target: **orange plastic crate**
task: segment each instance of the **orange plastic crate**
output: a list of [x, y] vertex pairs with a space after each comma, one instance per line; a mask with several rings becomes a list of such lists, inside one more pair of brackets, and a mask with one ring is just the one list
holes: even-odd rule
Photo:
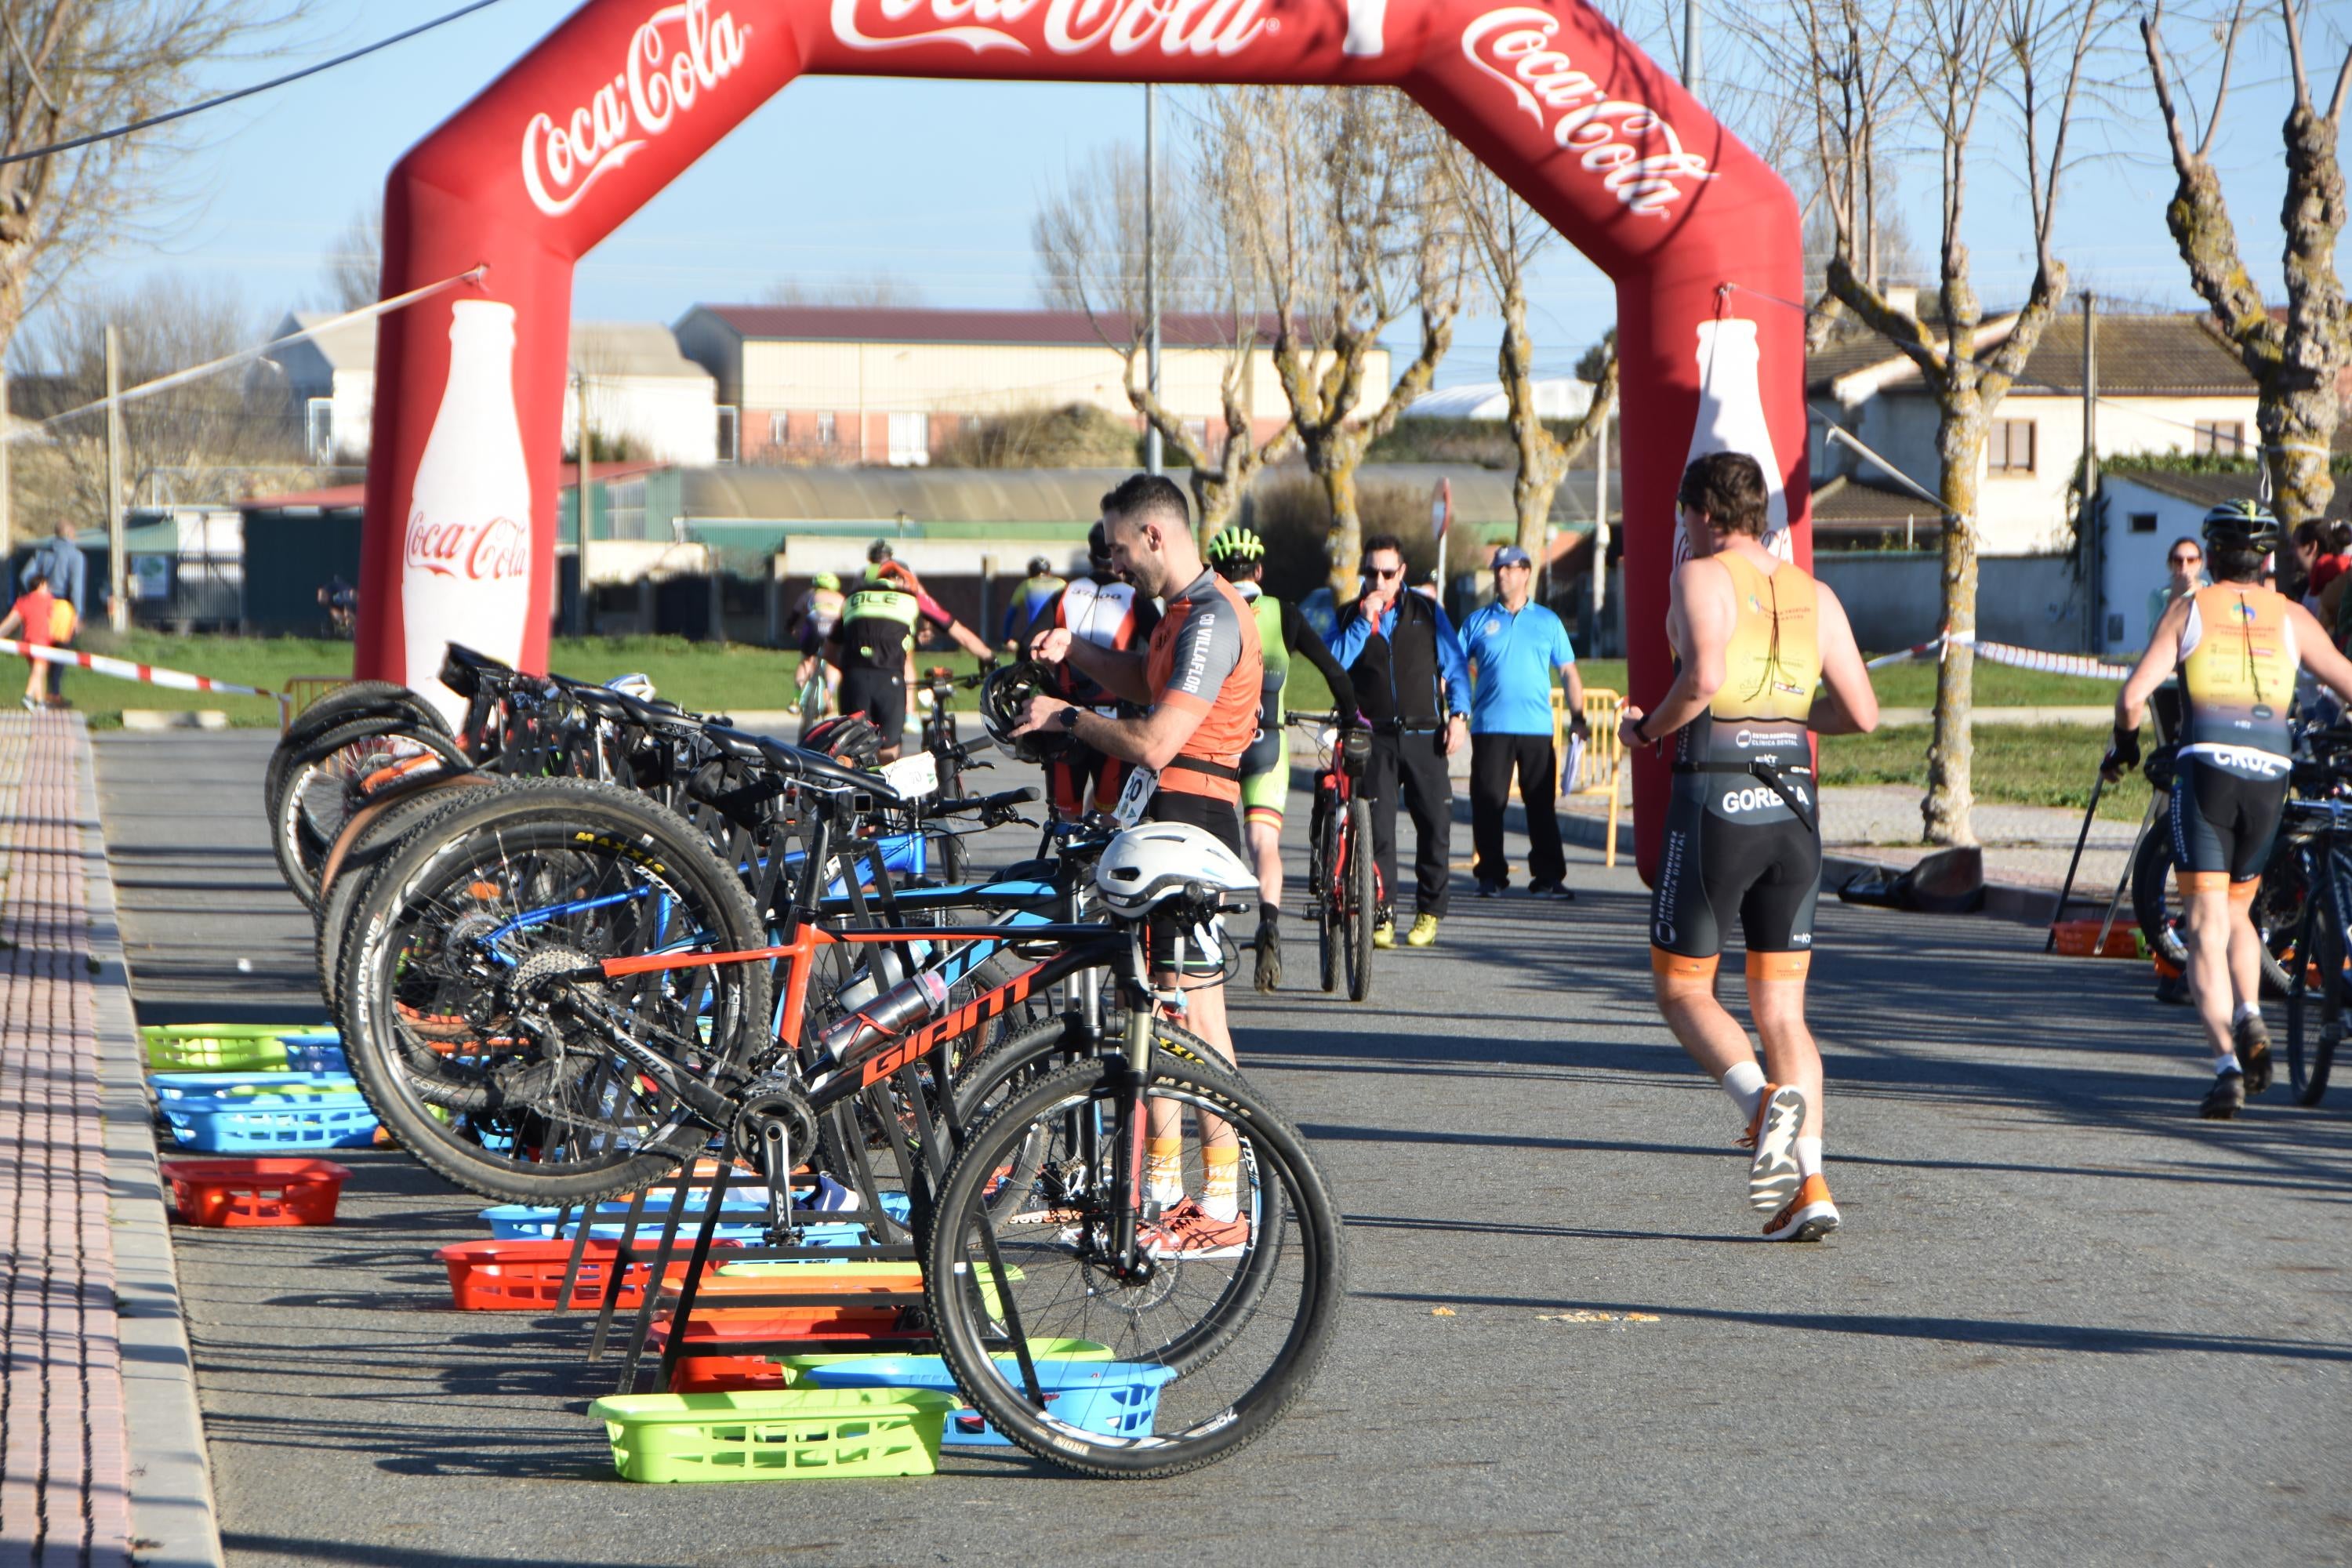
[[2063, 956], [2099, 956], [2137, 960], [2141, 956], [2140, 933], [2135, 926], [2119, 921], [2110, 930], [2105, 946], [2095, 952], [2102, 922], [2095, 921], [2060, 921], [2054, 928], [2054, 951]]
[[162, 1162], [160, 1171], [172, 1186], [175, 1208], [184, 1223], [207, 1227], [247, 1227], [333, 1225], [342, 1184], [353, 1173], [347, 1167], [320, 1159], [289, 1157]]
[[[745, 1355], [683, 1355], [673, 1370], [668, 1390], [673, 1393], [707, 1393], [787, 1387], [791, 1375], [770, 1353]], [[791, 1339], [796, 1342], [795, 1354], [871, 1352], [877, 1340], [908, 1337], [896, 1322], [872, 1324], [861, 1331], [845, 1331], [840, 1321], [813, 1324], [803, 1318], [768, 1320], [774, 1331], [751, 1336], [764, 1339]], [[729, 1336], [702, 1333], [690, 1322], [685, 1343], [692, 1349], [705, 1349]], [[659, 1336], [648, 1342], [657, 1352]]]
[[[439, 1248], [436, 1255], [447, 1268], [454, 1308], [460, 1310], [595, 1310], [602, 1307], [611, 1268], [619, 1252], [618, 1242], [591, 1238], [583, 1254], [570, 1303], [558, 1304], [573, 1243], [567, 1239], [499, 1239], [455, 1244]], [[650, 1262], [632, 1262], [616, 1303], [623, 1310], [639, 1307]], [[688, 1263], [677, 1261], [665, 1271], [666, 1279], [674, 1284], [685, 1279]], [[714, 1240], [714, 1248], [734, 1248], [738, 1243]], [[716, 1259], [706, 1265], [706, 1276], [716, 1265]]]

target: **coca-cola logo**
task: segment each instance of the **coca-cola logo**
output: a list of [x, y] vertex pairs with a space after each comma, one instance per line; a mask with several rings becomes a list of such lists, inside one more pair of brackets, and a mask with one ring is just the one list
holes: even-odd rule
[[523, 180], [532, 203], [546, 215], [558, 217], [572, 209], [593, 185], [667, 129], [678, 112], [692, 109], [699, 97], [730, 77], [744, 58], [752, 29], [737, 25], [730, 12], [710, 16], [709, 0], [685, 0], [656, 10], [633, 35], [623, 69], [562, 121], [545, 111], [533, 116], [525, 129], [521, 150]]
[[439, 577], [483, 582], [502, 582], [525, 576], [530, 567], [529, 525], [508, 516], [497, 516], [483, 521], [434, 522], [421, 508], [412, 514], [404, 538], [404, 558], [406, 568]]
[[[1077, 55], [1101, 47], [1115, 56], [1129, 55], [1155, 43], [1162, 55], [1233, 56], [1275, 27], [1265, 0], [1042, 0], [1043, 16], [1036, 39], [1056, 55]], [[979, 54], [1001, 48], [1031, 55], [1031, 43], [1008, 29], [1041, 7], [1041, 0], [832, 0], [831, 19], [835, 37], [845, 46], [864, 50], [887, 50], [934, 43], [957, 43]]]
[[[1667, 208], [1685, 194], [1680, 182], [1715, 179], [1703, 155], [1684, 151], [1673, 128], [1657, 110], [1643, 103], [1617, 100], [1560, 51], [1549, 47], [1560, 26], [1555, 16], [1529, 6], [1508, 6], [1481, 15], [1464, 30], [1463, 54], [1477, 68], [1504, 84], [1522, 110], [1548, 131], [1558, 146], [1578, 155], [1581, 168], [1601, 176], [1601, 184], [1635, 214], [1667, 218]], [[1644, 153], [1640, 147], [1645, 141], [1664, 150]]]

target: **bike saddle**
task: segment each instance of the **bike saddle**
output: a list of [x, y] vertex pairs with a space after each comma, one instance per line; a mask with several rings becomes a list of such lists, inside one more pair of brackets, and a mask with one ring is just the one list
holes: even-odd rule
[[513, 675], [514, 671], [511, 666], [453, 641], [446, 644], [444, 662], [439, 672], [439, 679], [444, 686], [469, 700], [479, 693], [484, 674]]
[[853, 791], [867, 795], [878, 805], [892, 805], [904, 804], [903, 797], [878, 774], [844, 766], [827, 757], [772, 739], [718, 725], [708, 725], [703, 731], [730, 754], [746, 761], [761, 762], [782, 773], [824, 789]]

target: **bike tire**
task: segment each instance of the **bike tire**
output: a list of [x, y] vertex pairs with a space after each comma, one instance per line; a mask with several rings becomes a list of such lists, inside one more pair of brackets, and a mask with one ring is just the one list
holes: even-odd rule
[[449, 734], [448, 722], [436, 704], [394, 681], [354, 681], [323, 695], [290, 719], [266, 767], [264, 784], [265, 811], [272, 820], [287, 758], [331, 728], [362, 718], [407, 715]]
[[1370, 995], [1378, 896], [1371, 852], [1371, 820], [1369, 804], [1359, 798], [1349, 803], [1345, 840], [1346, 865], [1343, 875], [1348, 922], [1347, 963], [1349, 996], [1352, 1002], [1364, 1002]]
[[1336, 860], [1336, 820], [1325, 798], [1318, 793], [1313, 816], [1309, 879], [1318, 938], [1318, 976], [1321, 990], [1328, 994], [1336, 991], [1341, 968], [1340, 952], [1344, 931], [1339, 891], [1331, 868]]
[[319, 894], [318, 875], [337, 835], [352, 815], [348, 774], [392, 744], [411, 747], [421, 756], [433, 758], [442, 777], [470, 771], [473, 764], [447, 734], [398, 714], [359, 719], [324, 731], [289, 754], [268, 817], [273, 854], [288, 888], [315, 914]]
[[[483, 1021], [457, 1018], [485, 1037], [495, 1025], [523, 1045], [474, 1059], [439, 1057], [404, 1021], [403, 1003], [435, 954], [412, 938], [436, 935], [435, 906], [444, 889], [469, 891], [493, 875], [521, 887], [525, 855], [567, 856], [587, 867], [625, 861], [658, 895], [520, 928], [509, 955], [520, 957], [523, 942], [597, 959], [675, 946], [675, 931], [690, 928], [717, 951], [761, 946], [765, 931], [739, 876], [677, 815], [618, 786], [568, 780], [505, 780], [467, 795], [410, 832], [377, 870], [342, 952], [341, 985], [350, 1068], [388, 1131], [428, 1168], [467, 1190], [501, 1201], [562, 1205], [594, 1201], [651, 1184], [708, 1143], [709, 1131], [664, 1094], [645, 1111], [642, 1129], [618, 1130], [582, 1155], [551, 1160], [547, 1148], [491, 1152], [436, 1118], [432, 1106], [584, 1124], [568, 1093], [587, 1087], [606, 1099], [641, 1096], [639, 1080], [602, 1078], [614, 1055], [583, 1029], [554, 1055], [493, 996], [482, 997]], [[680, 1070], [707, 1081], [736, 1074], [763, 1043], [772, 1016], [770, 968], [758, 963], [664, 972], [675, 979], [573, 982], [564, 993], [625, 1016], [641, 1040], [657, 1017], [691, 1048]], [[464, 1096], [428, 1078], [475, 1069], [480, 1092]], [[624, 929], [623, 911], [656, 910], [655, 930]], [[584, 932], [604, 931], [602, 948], [576, 946]], [[483, 916], [494, 921], [506, 911], [491, 904]]]
[[2326, 916], [2325, 898], [2307, 900], [2292, 958], [2291, 983], [2286, 1005], [2286, 1053], [2291, 1089], [2298, 1105], [2317, 1105], [2326, 1089], [2336, 1044], [2344, 1027], [2347, 985], [2342, 939], [2334, 921]]
[[[2129, 895], [2133, 912], [2150, 953], [2180, 971], [2187, 967], [2186, 945], [2179, 932], [2173, 873], [2176, 861], [2166, 817], [2160, 813], [2155, 827], [2140, 840], [2129, 871]], [[2279, 954], [2291, 943], [2300, 900], [2257, 893], [2257, 924], [2263, 939], [2259, 962], [2262, 989], [2266, 995], [2284, 998], [2290, 994], [2289, 971]], [[2284, 870], [2283, 852], [2275, 849], [2263, 873], [2265, 884]]]
[[411, 831], [455, 803], [446, 782], [438, 787], [427, 786], [383, 805], [380, 812], [362, 822], [357, 820], [338, 843], [342, 854], [331, 879], [323, 880], [314, 911], [314, 956], [320, 989], [331, 1017], [341, 1026], [338, 985], [341, 952], [357, 909], [379, 866]]
[[[1114, 1107], [1128, 1069], [1116, 1057], [1078, 1062], [1032, 1085], [972, 1131], [949, 1169], [925, 1258], [926, 1300], [941, 1350], [962, 1391], [999, 1433], [1037, 1458], [1090, 1478], [1146, 1479], [1177, 1475], [1227, 1457], [1265, 1434], [1306, 1389], [1329, 1351], [1344, 1291], [1345, 1244], [1338, 1213], [1301, 1138], [1244, 1079], [1203, 1074], [1165, 1054], [1154, 1057], [1146, 1092], [1152, 1103], [1224, 1121], [1241, 1139], [1248, 1231], [1238, 1258], [1177, 1257], [1161, 1261], [1142, 1282], [1122, 1281], [1087, 1252], [1099, 1220], [1050, 1213], [1029, 1226], [994, 1227], [985, 1196], [1003, 1155], [1026, 1140], [1034, 1122], [1099, 1124]], [[1022, 1331], [1032, 1336], [1087, 1338], [1108, 1346], [1118, 1362], [1164, 1368], [1155, 1431], [1111, 1436], [1080, 1428], [1033, 1405], [1008, 1378], [1021, 1375], [992, 1356], [1010, 1327], [998, 1320], [1007, 1299], [1019, 1310]], [[1006, 1263], [1003, 1294], [982, 1288], [995, 1273], [992, 1257]], [[1187, 1295], [1187, 1279], [1198, 1268], [1200, 1290]]]

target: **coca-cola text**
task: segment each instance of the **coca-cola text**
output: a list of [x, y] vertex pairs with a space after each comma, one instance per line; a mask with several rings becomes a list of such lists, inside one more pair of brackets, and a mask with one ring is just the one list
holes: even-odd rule
[[[1077, 55], [1101, 47], [1115, 56], [1129, 55], [1155, 43], [1160, 54], [1229, 57], [1249, 47], [1270, 25], [1265, 0], [1042, 0], [1043, 17], [1033, 39], [1057, 55]], [[895, 49], [931, 43], [957, 43], [978, 54], [999, 48], [1031, 55], [1031, 41], [1009, 30], [1040, 7], [1041, 0], [832, 0], [831, 18], [834, 34], [842, 44], [862, 50]]]
[[[658, 9], [635, 31], [623, 69], [561, 122], [546, 111], [532, 116], [525, 130], [521, 149], [523, 182], [534, 205], [551, 217], [569, 212], [604, 174], [619, 167], [670, 125], [678, 111], [692, 109], [700, 94], [717, 87], [742, 64], [752, 30], [737, 25], [730, 12], [710, 16], [709, 0], [685, 0]], [[675, 40], [664, 28], [677, 23]]]
[[434, 522], [421, 508], [412, 514], [405, 534], [404, 558], [406, 567], [441, 577], [495, 583], [527, 576], [530, 564], [529, 527], [514, 519], [499, 515], [479, 522]]
[[[1521, 109], [1549, 132], [1558, 146], [1578, 154], [1582, 169], [1601, 174], [1603, 186], [1637, 215], [1665, 218], [1668, 207], [1685, 194], [1678, 181], [1714, 179], [1703, 155], [1685, 152], [1675, 131], [1657, 110], [1642, 103], [1616, 100], [1561, 52], [1549, 47], [1560, 27], [1557, 16], [1531, 6], [1509, 6], [1482, 14], [1465, 29], [1461, 48], [1472, 64], [1507, 88]], [[1639, 143], [1663, 144], [1663, 151], [1643, 153]]]

